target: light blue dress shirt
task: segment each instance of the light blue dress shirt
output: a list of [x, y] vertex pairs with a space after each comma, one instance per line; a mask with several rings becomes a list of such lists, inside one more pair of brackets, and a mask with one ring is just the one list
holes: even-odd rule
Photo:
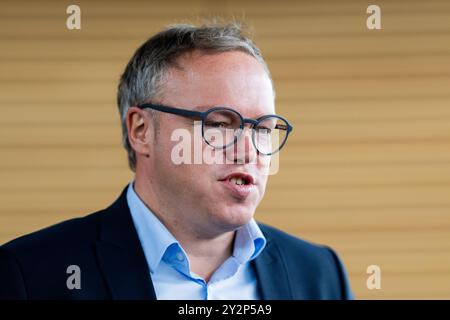
[[244, 299], [253, 300], [260, 299], [256, 274], [251, 266], [250, 261], [258, 256], [266, 245], [266, 240], [254, 219], [236, 231], [233, 253], [214, 273], [208, 282], [190, 270], [188, 257], [180, 244], [169, 231], [149, 209], [134, 191], [133, 183], [130, 183], [127, 192], [127, 200], [135, 227], [147, 261], [157, 299], [163, 300], [167, 299], [212, 300]]

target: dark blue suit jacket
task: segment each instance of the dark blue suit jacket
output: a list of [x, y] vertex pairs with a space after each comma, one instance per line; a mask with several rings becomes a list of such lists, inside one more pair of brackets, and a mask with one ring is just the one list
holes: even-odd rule
[[[156, 299], [147, 263], [136, 232], [127, 203], [126, 188], [110, 207], [82, 218], [70, 220], [14, 240], [0, 247], [0, 299]], [[351, 295], [344, 269], [338, 257], [330, 248], [312, 244], [265, 225], [259, 223], [261, 229], [267, 240], [267, 246], [263, 251], [252, 263], [257, 275], [261, 295], [263, 299], [349, 299]], [[66, 282], [69, 275], [66, 268], [71, 265], [78, 265], [81, 271], [81, 289], [68, 289]]]

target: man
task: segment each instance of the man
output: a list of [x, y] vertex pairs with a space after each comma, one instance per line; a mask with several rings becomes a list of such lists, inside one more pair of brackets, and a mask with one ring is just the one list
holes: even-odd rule
[[[351, 296], [344, 269], [335, 253], [329, 248], [309, 243], [265, 225], [256, 223], [253, 215], [264, 194], [273, 155], [283, 147], [292, 128], [287, 120], [275, 114], [273, 85], [268, 69], [258, 49], [235, 25], [194, 27], [186, 24], [170, 27], [151, 38], [138, 49], [126, 67], [119, 84], [118, 103], [122, 121], [124, 145], [127, 151], [130, 168], [135, 172], [135, 178], [110, 207], [82, 218], [70, 220], [9, 242], [0, 248], [0, 297], [16, 299], [327, 299], [347, 299]], [[198, 160], [199, 152], [202, 160], [189, 162], [190, 155]], [[181, 133], [182, 139], [174, 139]], [[186, 161], [178, 162], [180, 156]]]

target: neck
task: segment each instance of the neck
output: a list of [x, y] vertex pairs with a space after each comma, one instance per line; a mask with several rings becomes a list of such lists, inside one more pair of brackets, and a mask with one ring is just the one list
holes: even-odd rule
[[191, 271], [202, 277], [207, 282], [214, 272], [227, 259], [232, 255], [235, 233], [235, 231], [224, 232], [219, 234], [204, 234], [205, 226], [200, 229], [196, 230], [195, 226], [189, 225], [186, 220], [181, 219], [174, 213], [171, 214], [170, 209], [166, 210], [159, 205], [158, 199], [148, 183], [144, 185], [141, 180], [136, 179], [134, 185], [134, 190], [139, 197], [171, 233], [184, 249], [188, 256]]
[[184, 234], [180, 234], [178, 240], [185, 250], [189, 258], [191, 270], [208, 282], [214, 272], [232, 255], [235, 232], [229, 232], [215, 238], [209, 239], [189, 238]]

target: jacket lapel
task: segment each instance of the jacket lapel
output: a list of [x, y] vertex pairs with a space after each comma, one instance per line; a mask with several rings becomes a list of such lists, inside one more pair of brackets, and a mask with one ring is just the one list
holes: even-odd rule
[[96, 248], [100, 266], [113, 299], [156, 299], [155, 293], [152, 283], [148, 266], [130, 214], [126, 198], [126, 187], [115, 203], [105, 210], [101, 219], [100, 234], [100, 238], [96, 244]]
[[280, 251], [274, 242], [273, 242], [265, 235], [267, 239], [266, 247], [254, 261], [254, 264], [261, 294], [261, 298], [264, 300], [288, 300], [293, 299], [291, 288], [289, 282], [287, 269], [283, 262]]

